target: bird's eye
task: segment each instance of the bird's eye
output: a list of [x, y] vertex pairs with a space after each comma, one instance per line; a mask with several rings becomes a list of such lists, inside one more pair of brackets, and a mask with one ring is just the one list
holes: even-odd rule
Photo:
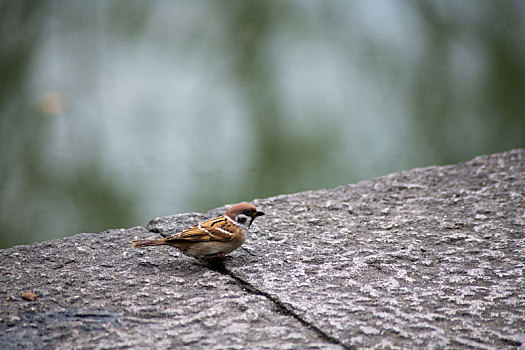
[[252, 211], [248, 209], [244, 211], [244, 214], [247, 216], [251, 216], [252, 215]]

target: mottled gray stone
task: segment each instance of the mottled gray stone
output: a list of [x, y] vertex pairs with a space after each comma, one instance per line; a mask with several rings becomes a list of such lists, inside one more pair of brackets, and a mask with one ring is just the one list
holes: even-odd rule
[[[195, 260], [179, 256], [169, 249], [151, 250], [130, 249], [129, 239], [152, 236], [145, 228], [138, 227], [126, 230], [111, 230], [98, 234], [81, 234], [69, 238], [1, 250], [0, 291], [1, 298], [0, 348], [104, 348], [172, 348], [186, 345], [197, 348], [269, 348], [298, 346], [308, 348], [334, 348], [291, 316], [277, 312], [273, 303], [263, 296], [247, 292], [231, 277], [209, 269]], [[34, 302], [21, 299], [20, 294], [29, 289], [39, 296]]]
[[[233, 253], [234, 259], [212, 269], [167, 247], [131, 249], [128, 240], [170, 234], [198, 221], [223, 212], [225, 208], [218, 208], [204, 215], [195, 213], [155, 219], [145, 227], [107, 231], [100, 234], [83, 234], [64, 239], [0, 250], [0, 348], [172, 348], [185, 345], [195, 348], [424, 348], [523, 348], [525, 343], [525, 150], [515, 150], [499, 154], [479, 157], [467, 163], [399, 172], [378, 179], [332, 189], [306, 192], [254, 201], [267, 215], [257, 220], [245, 245]], [[28, 289], [39, 295], [35, 301], [23, 300], [20, 294]]]

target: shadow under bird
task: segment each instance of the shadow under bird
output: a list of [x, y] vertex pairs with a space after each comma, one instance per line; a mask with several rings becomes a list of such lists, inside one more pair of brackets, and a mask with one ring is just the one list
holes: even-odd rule
[[170, 237], [150, 240], [140, 240], [132, 241], [133, 247], [141, 247], [166, 245], [174, 247], [178, 249], [183, 253], [189, 256], [205, 260], [217, 258], [228, 258], [228, 254], [242, 245], [245, 241], [247, 232], [256, 217], [264, 215], [264, 212], [260, 211], [253, 205], [249, 203], [239, 203], [230, 208], [224, 215], [206, 221], [177, 233]]

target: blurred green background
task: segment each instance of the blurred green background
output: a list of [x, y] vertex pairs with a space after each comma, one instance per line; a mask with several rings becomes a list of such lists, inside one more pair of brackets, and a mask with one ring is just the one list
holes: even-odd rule
[[525, 146], [525, 1], [313, 1], [216, 1], [80, 0], [44, 1], [0, 0], [0, 248], [110, 228], [145, 225], [151, 218], [189, 211], [204, 211], [223, 204], [306, 190], [333, 187], [405, 169], [470, 160], [473, 156]]

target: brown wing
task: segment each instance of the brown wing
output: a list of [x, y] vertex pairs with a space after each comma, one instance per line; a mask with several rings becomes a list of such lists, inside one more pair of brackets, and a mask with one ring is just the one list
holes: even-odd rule
[[168, 238], [167, 241], [187, 241], [196, 242], [219, 241], [228, 241], [233, 239], [233, 234], [238, 228], [223, 216], [221, 216], [189, 228]]

